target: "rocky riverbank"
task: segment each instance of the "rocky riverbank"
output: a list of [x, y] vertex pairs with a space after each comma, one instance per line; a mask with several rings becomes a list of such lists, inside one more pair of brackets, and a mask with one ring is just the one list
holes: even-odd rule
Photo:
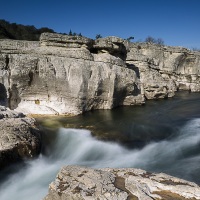
[[41, 145], [41, 140], [40, 136], [41, 132], [36, 126], [36, 122], [33, 118], [29, 118], [25, 116], [21, 113], [18, 113], [7, 108], [3, 106], [0, 106], [0, 169], [12, 163], [26, 159], [34, 157], [40, 153]]
[[97, 109], [111, 109], [118, 106], [125, 105], [129, 105], [144, 104], [146, 99], [168, 98], [173, 96], [177, 90], [189, 90], [193, 92], [200, 92], [200, 53], [179, 47], [173, 47], [163, 46], [145, 43], [130, 43], [126, 40], [120, 38], [114, 37], [101, 38], [94, 40], [85, 37], [46, 33], [42, 33], [39, 42], [18, 41], [10, 40], [0, 40], [0, 88], [1, 92], [0, 99], [1, 104], [7, 105], [12, 109], [16, 109], [21, 112], [35, 114], [80, 114], [86, 111]]
[[[180, 47], [171, 47], [142, 43], [131, 43], [118, 37], [110, 37], [94, 40], [84, 37], [45, 33], [40, 36], [40, 42], [34, 42], [10, 40], [0, 40], [0, 106], [0, 151], [0, 169], [8, 164], [38, 155], [41, 147], [40, 132], [35, 125], [35, 120], [24, 116], [21, 112], [32, 114], [69, 114], [76, 115], [88, 111], [98, 109], [111, 109], [118, 106], [144, 104], [146, 99], [168, 98], [174, 96], [177, 90], [186, 90], [194, 92], [200, 92], [200, 53]], [[154, 174], [134, 169], [107, 169], [97, 170], [71, 166], [62, 168], [55, 181], [50, 186], [50, 191], [45, 200], [74, 199], [137, 199], [141, 200], [156, 199], [200, 199], [200, 190], [198, 185], [162, 174]], [[3, 106], [8, 106], [11, 110]]]
[[66, 166], [61, 169], [56, 178], [55, 181], [50, 184], [49, 189], [49, 193], [44, 200], [72, 200], [70, 199], [79, 200], [99, 200], [103, 199], [116, 200], [152, 200], [152, 199], [156, 200], [160, 199], [165, 200], [196, 200], [200, 199], [200, 187], [196, 184], [177, 178], [161, 173], [160, 174], [150, 173], [143, 170], [130, 168], [124, 169], [109, 169], [111, 168], [103, 169], [94, 169], [76, 166]]

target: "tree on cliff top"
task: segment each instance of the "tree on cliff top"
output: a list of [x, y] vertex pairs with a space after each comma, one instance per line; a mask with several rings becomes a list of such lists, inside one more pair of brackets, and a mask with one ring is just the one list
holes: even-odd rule
[[102, 38], [101, 34], [97, 34], [95, 38], [97, 39]]
[[134, 39], [134, 38], [135, 37], [131, 36], [126, 39], [129, 41], [130, 41]]
[[163, 39], [160, 38], [156, 39], [150, 36], [148, 36], [145, 40], [145, 42], [149, 43], [153, 43], [161, 45], [164, 45], [164, 43]]

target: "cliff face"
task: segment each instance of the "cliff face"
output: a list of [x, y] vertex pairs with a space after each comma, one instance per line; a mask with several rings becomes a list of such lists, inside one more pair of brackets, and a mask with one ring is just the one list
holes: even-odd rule
[[102, 38], [94, 41], [85, 37], [71, 36], [56, 34], [45, 33], [41, 35], [40, 42], [17, 41], [7, 40], [0, 40], [0, 105], [7, 105], [12, 109], [16, 109], [25, 113], [42, 114], [77, 114], [94, 109], [109, 109], [121, 105], [128, 105], [143, 104], [146, 99], [171, 97], [177, 89], [182, 89], [194, 91], [200, 91], [199, 79], [200, 63], [200, 54], [181, 48], [166, 47], [147, 44], [141, 44], [131, 43], [116, 37]]
[[198, 52], [190, 51], [187, 49], [179, 47], [175, 47], [161, 46], [153, 44], [139, 43], [131, 43], [130, 46], [130, 52], [129, 52], [126, 60], [127, 64], [138, 71], [138, 74], [143, 85], [144, 94], [147, 99], [161, 98], [174, 96], [174, 92], [178, 90], [189, 90], [193, 92], [200, 92], [200, 53]]

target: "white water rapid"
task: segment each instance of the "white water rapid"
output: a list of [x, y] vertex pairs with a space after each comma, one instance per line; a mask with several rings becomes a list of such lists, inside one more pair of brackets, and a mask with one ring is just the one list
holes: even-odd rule
[[47, 194], [49, 183], [54, 180], [57, 173], [62, 166], [67, 165], [83, 165], [97, 168], [110, 167], [134, 167], [157, 172], [166, 172], [184, 178], [191, 179], [192, 174], [200, 171], [199, 165], [200, 161], [199, 149], [200, 143], [200, 119], [197, 118], [190, 121], [176, 133], [176, 135], [167, 140], [151, 143], [140, 149], [131, 150], [115, 143], [99, 141], [92, 137], [89, 131], [77, 129], [68, 129], [60, 128], [56, 140], [49, 150], [48, 156], [40, 155], [40, 158], [27, 162], [27, 165], [14, 174], [10, 175], [0, 186], [0, 200], [6, 200], [16, 199], [21, 200], [40, 200]]

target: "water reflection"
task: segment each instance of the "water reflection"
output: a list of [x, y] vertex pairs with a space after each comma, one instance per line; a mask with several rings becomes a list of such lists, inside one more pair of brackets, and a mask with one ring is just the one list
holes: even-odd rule
[[121, 144], [125, 145], [130, 148], [142, 147], [148, 143], [152, 141], [158, 141], [169, 138], [173, 137], [180, 128], [182, 126], [191, 119], [200, 117], [200, 109], [199, 105], [200, 101], [200, 94], [198, 93], [179, 92], [174, 98], [169, 99], [165, 100], [147, 101], [145, 106], [122, 107], [112, 110], [104, 110], [94, 111], [88, 112], [78, 116], [72, 117], [60, 117], [44, 119], [37, 119], [40, 123], [47, 127], [52, 127], [53, 123], [57, 128], [61, 126], [68, 128], [83, 128], [91, 130], [93, 136], [99, 139], [103, 140], [119, 142]]

